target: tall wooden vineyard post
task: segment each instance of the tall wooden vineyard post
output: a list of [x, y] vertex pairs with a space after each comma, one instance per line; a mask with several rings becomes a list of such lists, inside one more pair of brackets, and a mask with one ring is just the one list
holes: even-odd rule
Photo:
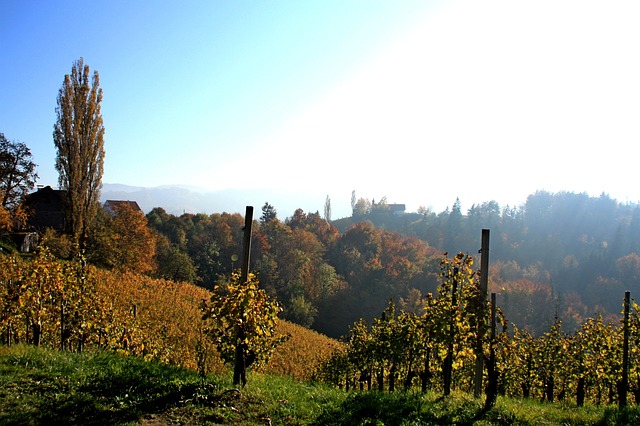
[[454, 350], [455, 330], [455, 324], [456, 320], [454, 316], [454, 313], [457, 302], [458, 281], [457, 280], [459, 271], [458, 267], [454, 267], [453, 272], [452, 288], [451, 311], [451, 317], [449, 320], [449, 340], [448, 344], [447, 355], [444, 361], [443, 370], [444, 392], [444, 396], [450, 395], [451, 389]]
[[488, 287], [489, 253], [490, 229], [482, 229], [482, 236], [480, 254], [481, 252], [480, 279], [479, 288], [480, 286], [478, 305], [477, 330], [476, 349], [475, 347], [476, 357], [475, 375], [474, 386], [474, 393], [475, 397], [480, 397], [482, 393], [484, 362], [483, 340], [485, 329], [485, 318], [486, 314], [485, 310]]
[[[245, 223], [243, 230], [244, 234], [243, 245], [243, 255], [241, 269], [241, 285], [247, 283], [248, 279], [248, 275], [250, 258], [251, 238], [253, 215], [253, 206], [246, 206]], [[243, 329], [237, 325], [236, 334], [236, 345], [234, 369], [234, 377], [233, 382], [236, 386], [242, 382], [243, 387], [246, 383], [246, 367], [245, 358], [246, 354], [243, 342], [245, 338]]]
[[629, 364], [629, 337], [630, 333], [629, 326], [630, 296], [630, 292], [626, 290], [624, 301], [623, 337], [623, 349], [622, 372], [622, 378], [620, 383], [619, 396], [619, 406], [623, 407], [627, 405], [628, 382]]
[[487, 393], [484, 411], [488, 411], [493, 408], [496, 402], [498, 391], [498, 374], [496, 366], [496, 355], [495, 351], [496, 337], [496, 293], [491, 293], [491, 321], [490, 327], [489, 357], [487, 362], [488, 378]]

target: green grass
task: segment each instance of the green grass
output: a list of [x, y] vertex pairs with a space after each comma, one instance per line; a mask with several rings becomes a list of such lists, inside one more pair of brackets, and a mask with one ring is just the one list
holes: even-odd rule
[[499, 398], [496, 407], [483, 416], [482, 401], [460, 392], [444, 399], [437, 393], [401, 392], [390, 393], [370, 392], [347, 393], [320, 385], [301, 383], [285, 377], [250, 374], [248, 386], [238, 390], [231, 385], [231, 377], [210, 376], [203, 380], [196, 373], [173, 367], [103, 352], [76, 354], [22, 346], [10, 348], [0, 348], [0, 424], [5, 425], [124, 425], [191, 424], [277, 425], [384, 425], [388, 426], [447, 425], [583, 425], [604, 426], [640, 424], [640, 411], [635, 405], [622, 411], [613, 406], [588, 406], [579, 408], [569, 403], [545, 404], [530, 400]]
[[124, 424], [138, 421], [143, 415], [162, 411], [196, 395], [200, 388], [216, 388], [216, 382], [203, 383], [191, 372], [154, 363], [148, 363], [136, 358], [127, 358], [104, 352], [77, 354], [40, 349], [24, 346], [17, 346], [10, 349], [0, 349], [0, 424]]

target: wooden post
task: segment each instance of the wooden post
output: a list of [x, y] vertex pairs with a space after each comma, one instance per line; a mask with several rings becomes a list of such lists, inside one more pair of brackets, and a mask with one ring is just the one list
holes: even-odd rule
[[65, 313], [64, 304], [62, 300], [60, 302], [60, 347], [62, 351], [66, 350], [66, 342], [65, 321]]
[[[241, 268], [241, 284], [247, 284], [250, 259], [251, 236], [253, 217], [253, 206], [246, 206], [245, 223], [243, 230], [244, 231], [243, 250], [243, 256]], [[234, 385], [242, 384], [244, 387], [246, 380], [245, 349], [243, 345], [244, 335], [242, 328], [238, 327], [236, 330], [236, 345], [234, 369], [234, 377], [233, 381]]]
[[490, 229], [482, 229], [482, 236], [480, 254], [481, 252], [480, 285], [480, 291], [478, 305], [479, 313], [477, 321], [477, 335], [475, 352], [476, 358], [474, 388], [474, 397], [480, 397], [482, 393], [484, 362], [483, 341], [483, 337], [485, 330], [484, 324], [485, 312], [485, 305], [488, 289], [489, 252]]
[[487, 412], [494, 406], [497, 398], [498, 390], [498, 373], [496, 367], [495, 340], [496, 338], [496, 293], [491, 293], [491, 319], [490, 352], [487, 364], [488, 376], [487, 396], [486, 398], [484, 411]]
[[[446, 396], [450, 395], [451, 390], [452, 376], [453, 355], [455, 335], [455, 318], [450, 318], [449, 331], [449, 339], [447, 355], [445, 359], [443, 369], [444, 391], [444, 395]], [[458, 283], [457, 278], [459, 271], [458, 267], [454, 267], [454, 275], [452, 283], [452, 291], [451, 312], [454, 313], [455, 306], [457, 305], [457, 287]]]
[[247, 282], [248, 278], [249, 265], [250, 259], [251, 239], [253, 216], [253, 206], [246, 206], [245, 223], [243, 229], [244, 233], [243, 248], [243, 255], [241, 269], [241, 282], [243, 283]]
[[627, 404], [628, 383], [629, 361], [629, 322], [630, 300], [630, 292], [626, 290], [624, 301], [623, 345], [622, 376], [619, 392], [619, 406], [624, 408]]

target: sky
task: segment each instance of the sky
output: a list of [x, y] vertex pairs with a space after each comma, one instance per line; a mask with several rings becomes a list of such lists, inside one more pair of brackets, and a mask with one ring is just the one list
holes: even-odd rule
[[[211, 190], [252, 189], [291, 191], [290, 196], [268, 201], [276, 207], [294, 204], [298, 193], [304, 211], [321, 211], [329, 195], [334, 218], [349, 215], [352, 190], [357, 197], [406, 204], [408, 212], [423, 206], [440, 213], [459, 199], [464, 209], [493, 199], [503, 206], [519, 206], [536, 190], [585, 192], [594, 197], [604, 193], [621, 202], [639, 202], [638, 171], [640, 121], [640, 1], [393, 0], [153, 1], [97, 1], [1, 0], [0, 5], [0, 130], [8, 139], [24, 142], [31, 149], [40, 177], [38, 184], [57, 186], [53, 138], [57, 94], [74, 61], [81, 57], [100, 77], [105, 135], [104, 183], [149, 187], [183, 185]], [[247, 200], [247, 205], [263, 206], [265, 200]]]

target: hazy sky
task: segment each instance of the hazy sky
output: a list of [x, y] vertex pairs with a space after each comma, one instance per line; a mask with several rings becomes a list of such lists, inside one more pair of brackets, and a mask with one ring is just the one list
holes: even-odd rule
[[[292, 189], [315, 197], [316, 205], [299, 205], [307, 211], [322, 211], [326, 195], [330, 196], [335, 218], [348, 214], [352, 189], [359, 197], [407, 204], [409, 212], [423, 205], [441, 212], [459, 197], [465, 210], [475, 203], [496, 199], [501, 205], [521, 205], [535, 190], [586, 192], [594, 196], [604, 192], [621, 201], [638, 202], [640, 116], [640, 1], [411, 1], [397, 0], [179, 1], [54, 1], [4, 0], [0, 4], [0, 130], [8, 139], [24, 141], [32, 150], [42, 184], [56, 186], [55, 151], [52, 138], [57, 93], [74, 60], [82, 56], [88, 66], [99, 71], [104, 95], [102, 110], [106, 130], [104, 182], [143, 186], [182, 184], [214, 189], [243, 188]], [[260, 207], [265, 199], [246, 201]]]

